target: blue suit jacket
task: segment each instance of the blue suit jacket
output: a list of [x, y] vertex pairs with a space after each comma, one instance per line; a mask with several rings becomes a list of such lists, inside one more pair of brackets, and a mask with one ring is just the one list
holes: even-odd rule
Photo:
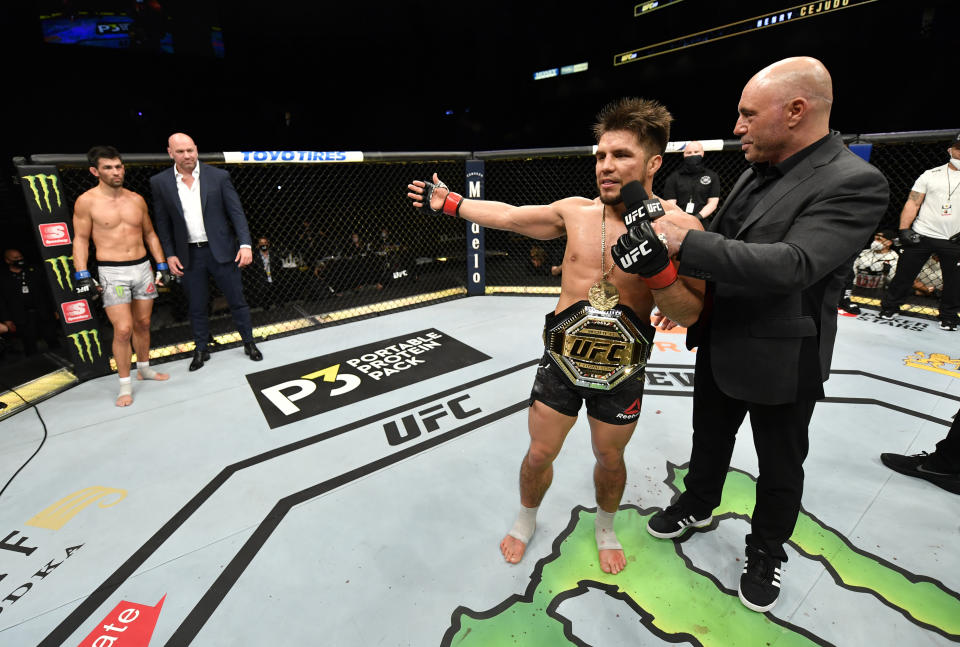
[[[211, 252], [216, 260], [221, 263], [233, 261], [241, 244], [252, 245], [249, 230], [239, 197], [232, 183], [228, 171], [199, 162], [199, 177], [203, 220]], [[186, 269], [189, 262], [187, 227], [177, 189], [173, 166], [150, 178], [157, 233], [166, 256], [177, 256]]]

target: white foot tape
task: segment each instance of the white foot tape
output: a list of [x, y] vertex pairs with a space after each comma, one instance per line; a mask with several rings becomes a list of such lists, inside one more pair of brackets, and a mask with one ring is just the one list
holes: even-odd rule
[[622, 546], [619, 542], [614, 531], [614, 517], [616, 513], [608, 513], [598, 506], [595, 521], [595, 533], [598, 550], [622, 550]]
[[538, 507], [527, 508], [522, 505], [513, 527], [508, 533], [508, 535], [517, 539], [527, 545], [535, 530]]
[[138, 377], [145, 380], [150, 379], [156, 379], [157, 372], [151, 368], [148, 362], [137, 362]]
[[118, 399], [124, 396], [132, 396], [132, 384], [129, 377], [124, 381], [124, 378], [120, 378], [120, 386], [117, 398]]

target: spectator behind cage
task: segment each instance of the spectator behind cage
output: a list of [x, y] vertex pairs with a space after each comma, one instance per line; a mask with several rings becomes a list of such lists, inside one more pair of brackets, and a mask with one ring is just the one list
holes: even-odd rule
[[279, 255], [272, 252], [270, 238], [261, 235], [257, 240], [251, 264], [243, 268], [244, 280], [250, 294], [253, 305], [268, 309], [280, 303], [281, 278], [283, 274], [283, 262]]
[[915, 182], [901, 211], [899, 236], [903, 250], [898, 265], [898, 270], [883, 298], [879, 317], [892, 320], [912, 291], [914, 281], [925, 262], [935, 253], [939, 255], [943, 281], [943, 289], [939, 307], [940, 328], [949, 331], [958, 330], [960, 308], [960, 207], [960, 194], [954, 200], [953, 195], [960, 184], [960, 132], [947, 150], [949, 157], [947, 163], [925, 171]]
[[11, 248], [4, 251], [5, 266], [0, 272], [0, 298], [4, 303], [3, 323], [8, 330], [8, 337], [15, 336], [21, 340], [24, 354], [29, 356], [39, 352], [38, 342], [41, 338], [46, 342], [48, 349], [60, 348], [55, 322], [56, 314], [51, 295], [42, 271], [31, 265], [27, 264], [20, 249]]
[[703, 220], [712, 215], [718, 207], [720, 192], [720, 183], [718, 174], [704, 166], [704, 150], [700, 141], [692, 141], [687, 143], [684, 149], [681, 167], [668, 176], [663, 189], [663, 198], [668, 202], [679, 207], [687, 213], [694, 214]]
[[899, 255], [894, 251], [893, 242], [890, 237], [891, 232], [881, 231], [876, 233], [869, 248], [861, 252], [854, 262], [855, 280], [856, 286], [869, 289], [886, 287], [896, 272]]

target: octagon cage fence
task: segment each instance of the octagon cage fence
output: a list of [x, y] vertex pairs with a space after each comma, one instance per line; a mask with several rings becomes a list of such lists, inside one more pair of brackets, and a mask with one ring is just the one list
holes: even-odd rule
[[[490, 294], [558, 294], [565, 239], [538, 241], [505, 231], [483, 230], [461, 220], [427, 214], [412, 207], [405, 188], [413, 179], [429, 179], [435, 171], [452, 189], [465, 195], [514, 204], [544, 204], [572, 195], [595, 198], [594, 146], [562, 148], [471, 152], [365, 153], [358, 152], [266, 151], [203, 154], [200, 160], [227, 168], [241, 200], [252, 237], [255, 262], [242, 270], [245, 296], [250, 306], [257, 341], [471, 295]], [[926, 169], [943, 164], [954, 130], [843, 136], [847, 144], [886, 174], [892, 199], [879, 229], [896, 238], [900, 211], [916, 178]], [[194, 350], [184, 291], [178, 282], [160, 289], [151, 324], [151, 358], [156, 363], [184, 357]], [[38, 155], [14, 159], [22, 184], [29, 165], [55, 166], [65, 207], [70, 214], [77, 196], [96, 184], [84, 155]], [[721, 206], [737, 178], [747, 167], [737, 140], [705, 140], [705, 165], [720, 175]], [[126, 187], [142, 195], [153, 213], [149, 177], [171, 166], [167, 155], [125, 154]], [[928, 264], [917, 280], [933, 287], [926, 293], [918, 289], [901, 314], [935, 319], [942, 281], [935, 265]], [[209, 310], [214, 349], [240, 344], [225, 300], [211, 283]], [[854, 279], [853, 301], [878, 309], [882, 289], [893, 273], [885, 268], [879, 272], [860, 272]], [[671, 142], [653, 184], [659, 194], [667, 177], [680, 166], [685, 142]], [[100, 328], [103, 348], [110, 349], [110, 327], [102, 308], [94, 305], [91, 312]], [[259, 261], [261, 243], [267, 246], [270, 272]], [[48, 271], [51, 284], [58, 278]]]

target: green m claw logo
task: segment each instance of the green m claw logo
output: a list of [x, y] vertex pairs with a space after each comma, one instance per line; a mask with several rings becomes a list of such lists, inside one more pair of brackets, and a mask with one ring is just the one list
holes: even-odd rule
[[[71, 278], [71, 262], [74, 256], [59, 256], [51, 259], [45, 259], [45, 262], [50, 264], [53, 272], [61, 289], [73, 290], [73, 286]], [[66, 282], [66, 287], [64, 287], [64, 279]], [[61, 278], [61, 270], [64, 276]]]
[[61, 197], [58, 184], [58, 176], [54, 174], [24, 175], [23, 179], [27, 181], [33, 193], [38, 209], [43, 210], [40, 192], [41, 188], [43, 194], [42, 198], [46, 206], [46, 210], [52, 213], [52, 207], [50, 199], [51, 195], [51, 187], [56, 199], [56, 205], [61, 207]]
[[[82, 361], [92, 363], [95, 361], [92, 353], [93, 349], [91, 342], [91, 338], [96, 345], [97, 357], [103, 356], [98, 336], [98, 331], [95, 329], [81, 331], [67, 336], [73, 340], [79, 356]], [[83, 346], [81, 346], [80, 339], [83, 338]]]

